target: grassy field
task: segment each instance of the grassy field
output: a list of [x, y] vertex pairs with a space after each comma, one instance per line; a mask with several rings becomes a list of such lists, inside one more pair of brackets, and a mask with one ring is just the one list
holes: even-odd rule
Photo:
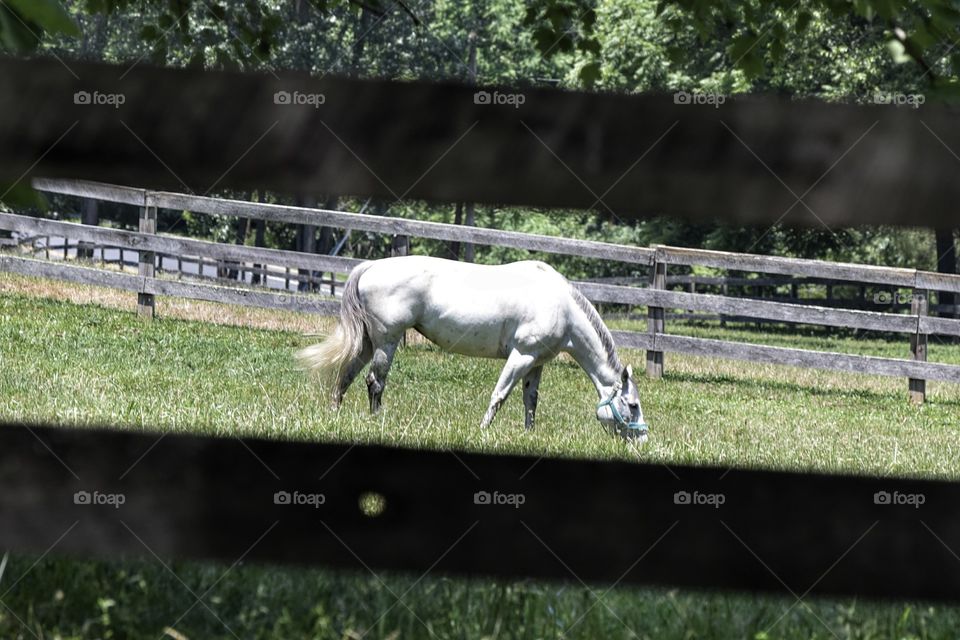
[[[244, 310], [178, 301], [160, 301], [160, 320], [142, 324], [129, 311], [133, 296], [0, 274], [0, 419], [82, 426], [110, 423], [128, 428], [323, 441], [341, 441], [673, 463], [692, 463], [949, 478], [960, 478], [960, 387], [928, 382], [929, 402], [919, 408], [908, 404], [904, 380], [667, 355], [667, 375], [661, 380], [638, 379], [651, 438], [644, 448], [631, 447], [605, 433], [592, 417], [596, 393], [573, 362], [560, 361], [545, 369], [536, 431], [523, 431], [521, 398], [512, 396], [489, 431], [477, 428], [501, 363], [445, 354], [426, 344], [413, 344], [399, 352], [384, 396], [385, 412], [373, 419], [366, 412], [365, 388], [354, 387], [340, 413], [330, 412], [316, 386], [296, 368], [290, 353], [309, 341], [300, 332], [326, 330], [330, 322], [298, 314]], [[479, 637], [824, 638], [947, 637], [958, 627], [960, 611], [925, 606], [817, 600], [777, 621], [791, 600], [656, 590], [616, 589], [603, 596], [603, 607], [580, 585], [506, 584], [427, 577], [403, 597], [412, 611], [397, 605], [379, 621], [378, 616], [415, 581], [410, 576], [374, 576], [240, 565], [211, 591], [210, 606], [240, 638], [363, 637], [426, 637], [425, 622], [438, 637]], [[30, 570], [35, 558], [13, 555], [0, 574], [0, 594], [25, 571], [29, 573], [0, 601], [1, 637], [156, 637], [194, 602], [182, 584], [152, 559], [106, 562], [47, 557]], [[672, 332], [799, 347], [904, 357], [906, 339], [882, 340], [817, 332], [752, 331], [676, 324]], [[210, 612], [198, 606], [178, 623], [168, 637], [233, 637]], [[216, 581], [227, 567], [200, 563], [174, 564], [174, 570], [197, 594]], [[960, 363], [960, 345], [931, 344], [931, 360]], [[624, 351], [621, 359], [643, 370], [643, 352]], [[101, 304], [75, 304], [93, 298]]]

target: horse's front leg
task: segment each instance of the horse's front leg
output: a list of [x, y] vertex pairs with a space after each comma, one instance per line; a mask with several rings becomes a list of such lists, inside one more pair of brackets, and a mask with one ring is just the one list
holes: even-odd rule
[[506, 364], [501, 373], [496, 386], [491, 396], [490, 403], [481, 423], [481, 428], [487, 427], [493, 420], [497, 412], [517, 382], [529, 372], [535, 363], [535, 356], [522, 354], [514, 349], [509, 356]]
[[525, 412], [525, 429], [532, 430], [535, 423], [535, 417], [538, 400], [538, 389], [543, 369], [543, 365], [532, 368], [526, 375], [523, 380], [523, 396]]

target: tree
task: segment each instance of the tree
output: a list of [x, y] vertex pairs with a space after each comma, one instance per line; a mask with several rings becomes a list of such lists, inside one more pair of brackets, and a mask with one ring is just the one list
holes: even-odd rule
[[[944, 228], [938, 228], [935, 232], [935, 243], [937, 259], [936, 264], [937, 271], [941, 273], [958, 273], [957, 254], [954, 233], [954, 229]], [[951, 292], [938, 292], [938, 304], [943, 305], [956, 305], [956, 296]], [[946, 317], [957, 317], [953, 309], [942, 309], [939, 315]]]

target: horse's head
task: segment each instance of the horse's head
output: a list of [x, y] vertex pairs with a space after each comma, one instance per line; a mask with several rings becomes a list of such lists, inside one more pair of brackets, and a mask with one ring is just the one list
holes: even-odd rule
[[648, 428], [645, 422], [640, 402], [638, 389], [633, 379], [632, 367], [628, 365], [622, 370], [621, 377], [618, 383], [614, 384], [608, 397], [601, 400], [597, 407], [597, 419], [612, 431], [625, 437], [638, 438], [642, 441], [646, 441]]

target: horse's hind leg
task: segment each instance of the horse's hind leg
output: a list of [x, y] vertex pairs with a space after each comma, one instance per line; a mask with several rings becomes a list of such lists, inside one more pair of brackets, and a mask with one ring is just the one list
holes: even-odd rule
[[543, 365], [532, 368], [523, 379], [523, 396], [525, 411], [525, 428], [529, 430], [533, 429], [538, 400], [538, 389], [543, 369]]
[[332, 401], [334, 409], [340, 408], [345, 393], [356, 377], [372, 358], [373, 354], [373, 349], [369, 339], [365, 336], [363, 342], [363, 346], [360, 354], [347, 364], [343, 374], [334, 390]]
[[366, 379], [371, 413], [377, 413], [381, 406], [382, 395], [386, 384], [387, 377], [399, 340], [397, 339], [374, 347], [371, 367]]
[[497, 384], [491, 396], [490, 403], [481, 423], [481, 428], [487, 427], [493, 420], [497, 412], [517, 382], [533, 368], [536, 360], [534, 356], [522, 354], [515, 349], [510, 354], [498, 380]]

